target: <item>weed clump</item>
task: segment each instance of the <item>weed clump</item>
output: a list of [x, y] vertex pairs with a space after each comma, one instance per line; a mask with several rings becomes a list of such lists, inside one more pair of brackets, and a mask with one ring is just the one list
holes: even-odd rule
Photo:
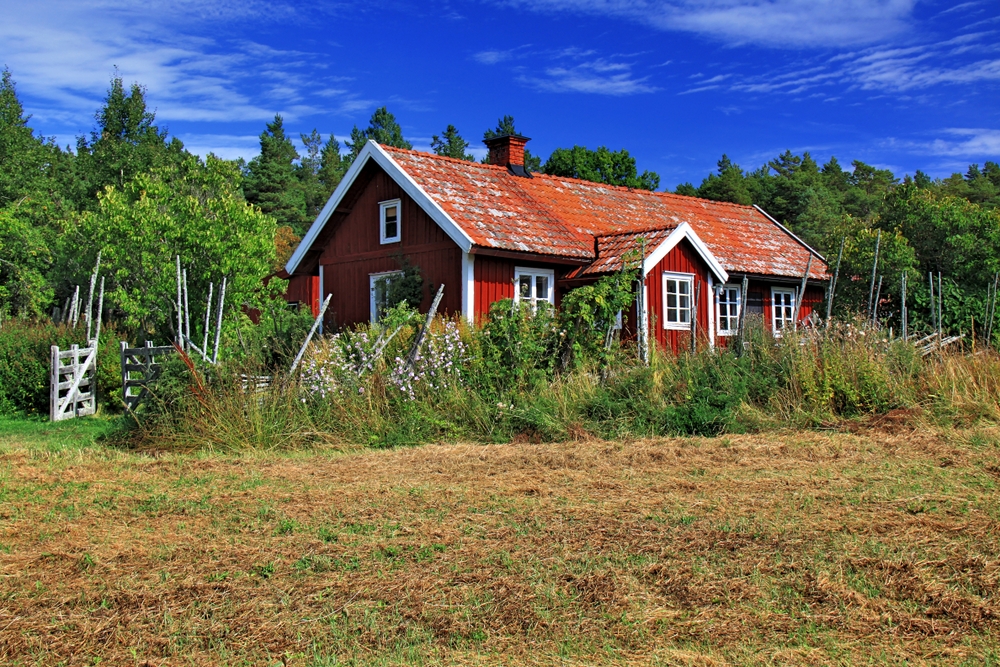
[[[287, 449], [313, 445], [384, 448], [439, 441], [542, 442], [597, 437], [613, 439], [673, 435], [709, 436], [777, 428], [826, 426], [906, 409], [940, 421], [965, 424], [1000, 418], [1000, 357], [991, 352], [973, 356], [959, 352], [922, 357], [913, 346], [851, 323], [772, 336], [759, 322], [750, 322], [741, 344], [674, 355], [653, 349], [647, 362], [641, 361], [637, 346], [628, 340], [590, 347], [581, 345], [567, 318], [543, 308], [536, 312], [507, 300], [496, 303], [481, 326], [473, 327], [459, 319], [438, 318], [422, 333], [423, 317], [404, 304], [386, 312], [380, 322], [344, 330], [316, 341], [295, 376], [249, 357], [214, 366], [178, 359], [168, 364], [152, 401], [141, 409], [127, 440], [144, 447], [218, 450]], [[265, 388], [247, 380], [264, 374], [271, 378]], [[412, 352], [418, 336], [423, 340], [419, 353]]]

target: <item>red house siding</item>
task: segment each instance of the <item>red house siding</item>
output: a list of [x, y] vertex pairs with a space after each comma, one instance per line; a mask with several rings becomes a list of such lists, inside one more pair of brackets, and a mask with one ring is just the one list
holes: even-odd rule
[[694, 274], [693, 288], [698, 296], [696, 307], [697, 337], [707, 345], [709, 331], [708, 308], [712, 293], [708, 281], [709, 271], [707, 266], [686, 239], [676, 246], [654, 267], [645, 280], [648, 302], [649, 323], [651, 334], [651, 339], [656, 340], [663, 349], [670, 349], [676, 354], [690, 345], [690, 332], [664, 329], [665, 309], [663, 289], [663, 272]]
[[[328, 326], [352, 325], [370, 320], [370, 274], [398, 270], [400, 266], [398, 258], [401, 254], [421, 270], [425, 283], [422, 309], [426, 311], [430, 306], [434, 293], [442, 283], [446, 289], [438, 310], [446, 315], [461, 312], [462, 283], [461, 268], [461, 250], [444, 232], [389, 176], [379, 169], [365, 179], [359, 178], [352, 187], [353, 206], [328, 237], [319, 260], [323, 273], [323, 294], [334, 294], [326, 319]], [[379, 202], [400, 199], [400, 243], [381, 244], [379, 231], [380, 217]]]
[[474, 276], [475, 280], [474, 307], [475, 322], [480, 322], [485, 319], [488, 314], [491, 304], [502, 299], [514, 299], [514, 274], [517, 263], [513, 260], [477, 255], [474, 261]]
[[511, 299], [515, 297], [514, 284], [515, 269], [519, 267], [526, 268], [540, 268], [553, 270], [555, 280], [553, 285], [555, 306], [559, 307], [563, 290], [559, 282], [567, 270], [565, 265], [548, 265], [534, 261], [519, 261], [507, 258], [499, 258], [486, 255], [475, 255], [474, 266], [475, 289], [474, 308], [475, 322], [482, 322], [488, 314], [491, 304], [503, 299]]
[[318, 315], [320, 305], [318, 296], [319, 292], [319, 277], [307, 275], [296, 275], [289, 278], [284, 299], [290, 303], [308, 304], [308, 305], [314, 316]]

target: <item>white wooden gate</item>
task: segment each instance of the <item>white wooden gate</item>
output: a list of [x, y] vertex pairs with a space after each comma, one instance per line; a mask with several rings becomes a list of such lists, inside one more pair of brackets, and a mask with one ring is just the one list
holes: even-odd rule
[[91, 347], [82, 349], [77, 345], [72, 345], [70, 349], [62, 351], [56, 346], [51, 346], [50, 421], [59, 421], [85, 415], [93, 415], [96, 411], [96, 360], [97, 346], [93, 341]]

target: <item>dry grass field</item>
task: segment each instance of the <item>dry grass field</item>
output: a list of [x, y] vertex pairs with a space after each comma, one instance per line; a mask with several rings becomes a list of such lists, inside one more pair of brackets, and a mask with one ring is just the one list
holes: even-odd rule
[[941, 431], [905, 417], [840, 431], [621, 442], [585, 441], [561, 444], [441, 445], [399, 450], [214, 456], [125, 452], [85, 442], [93, 433], [77, 426], [0, 431], [0, 663], [16, 665], [277, 665], [719, 665], [1000, 664], [1000, 430]]

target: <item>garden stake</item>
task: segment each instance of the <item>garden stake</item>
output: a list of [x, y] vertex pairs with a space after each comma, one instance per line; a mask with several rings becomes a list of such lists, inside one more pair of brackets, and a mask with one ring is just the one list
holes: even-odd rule
[[881, 292], [883, 277], [879, 275], [879, 280], [872, 312], [872, 325], [874, 328], [877, 324], [877, 316], [879, 303]]
[[904, 342], [908, 342], [908, 316], [906, 300], [906, 286], [907, 278], [905, 270], [901, 277], [901, 314], [902, 338]]
[[185, 344], [189, 347], [186, 349], [190, 349], [190, 325], [189, 308], [188, 295], [187, 272], [185, 267], [183, 270], [183, 296], [184, 318], [184, 337]]
[[[207, 351], [209, 337], [209, 333], [213, 291], [214, 284], [210, 282], [208, 297], [206, 307], [204, 329], [204, 335], [203, 339], [202, 350]], [[203, 352], [203, 356], [206, 361], [208, 361], [207, 355]]]
[[183, 346], [183, 316], [181, 308], [182, 304], [181, 267], [179, 253], [176, 257], [176, 290], [177, 328], [176, 332], [177, 336], [177, 342], [179, 346]]
[[317, 330], [324, 316], [333, 294], [328, 294], [321, 307], [320, 311], [313, 324], [290, 369], [290, 374], [293, 374], [299, 365], [310, 342]]
[[938, 345], [940, 350], [942, 341], [943, 323], [943, 305], [942, 282], [941, 272], [939, 270], [938, 275], [938, 288], [937, 292], [938, 302], [938, 306], [937, 310], [938, 314]]
[[797, 329], [798, 316], [799, 316], [802, 300], [803, 300], [809, 274], [811, 268], [812, 256], [810, 252], [808, 258], [806, 267], [799, 290], [796, 296], [796, 302], [793, 311], [793, 329]]
[[93, 311], [92, 313], [94, 293], [101, 260], [101, 254], [99, 250], [94, 270], [91, 276], [88, 294], [88, 302], [86, 314], [87, 326], [87, 334], [86, 338], [89, 342], [91, 338]]
[[826, 318], [827, 327], [829, 327], [832, 315], [832, 309], [835, 291], [836, 289], [843, 252], [846, 241], [846, 235], [842, 240], [839, 252], [836, 266], [832, 282], [829, 291]]
[[221, 334], [221, 330], [222, 322], [227, 278], [224, 275], [219, 296], [219, 302], [217, 316], [217, 321], [214, 344], [214, 348], [212, 360], [213, 365], [217, 363], [218, 354]]
[[872, 311], [872, 304], [875, 286], [875, 280], [877, 269], [880, 246], [881, 230], [879, 230], [877, 236], [871, 279], [870, 284], [870, 289], [867, 314], [870, 318]]

